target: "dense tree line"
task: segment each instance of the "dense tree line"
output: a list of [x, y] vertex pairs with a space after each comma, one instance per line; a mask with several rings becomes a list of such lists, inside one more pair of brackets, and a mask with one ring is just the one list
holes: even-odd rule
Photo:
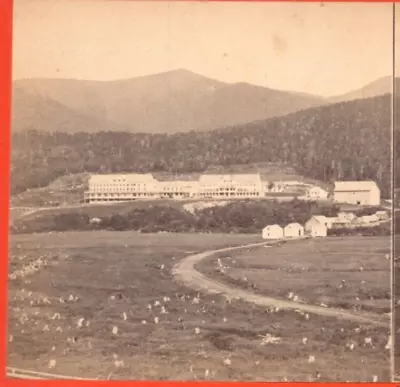
[[386, 211], [388, 210], [383, 207], [379, 206], [372, 206], [368, 207], [364, 207], [352, 212], [358, 217], [367, 216], [376, 214], [377, 211], [381, 211], [382, 210]]
[[[328, 229], [328, 236], [385, 236], [390, 237], [392, 235], [391, 231], [391, 227], [390, 223], [385, 223], [372, 227], [366, 227], [348, 228]], [[388, 241], [389, 244], [389, 237]]]
[[151, 206], [144, 208], [138, 208], [126, 213], [120, 214], [116, 213], [102, 218], [100, 222], [93, 222], [87, 214], [73, 211], [63, 214], [53, 214], [45, 213], [32, 219], [15, 221], [11, 229], [11, 233], [25, 233], [59, 231], [107, 230], [121, 231], [126, 230], [134, 230], [144, 232], [194, 232], [239, 233], [258, 233], [268, 224], [278, 224], [284, 226], [292, 222], [299, 222], [303, 224], [314, 214], [336, 216], [340, 209], [335, 205], [330, 206], [294, 200], [290, 202], [264, 201], [260, 202], [244, 201], [233, 202], [225, 206], [202, 209], [192, 214], [180, 208], [176, 208], [166, 205]]
[[247, 164], [264, 162], [277, 163], [295, 167], [298, 172], [308, 177], [329, 182], [334, 179], [353, 180], [372, 179], [378, 182], [385, 197], [390, 196], [391, 174], [391, 98], [387, 96], [341, 103], [309, 109], [285, 116], [233, 127], [206, 132], [179, 133], [171, 135], [115, 132], [83, 133], [70, 134], [57, 132], [49, 133], [41, 132], [40, 128], [22, 133], [13, 133], [12, 138], [11, 183], [12, 193], [18, 193], [27, 189], [47, 185], [56, 177], [70, 173], [87, 172], [173, 172], [178, 173], [203, 171], [213, 165]]

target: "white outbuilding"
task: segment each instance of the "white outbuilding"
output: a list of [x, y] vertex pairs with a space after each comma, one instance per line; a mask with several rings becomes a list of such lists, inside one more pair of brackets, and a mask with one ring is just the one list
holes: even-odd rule
[[339, 212], [337, 216], [338, 220], [341, 221], [351, 222], [352, 221], [357, 217], [353, 212]]
[[284, 236], [285, 238], [300, 237], [304, 236], [304, 227], [298, 223], [289, 223], [284, 229]]
[[364, 224], [375, 224], [379, 223], [380, 220], [378, 216], [376, 215], [365, 215], [361, 217], [361, 222]]
[[380, 211], [377, 211], [375, 215], [381, 220], [385, 220], [389, 219], [389, 215], [387, 211], [382, 210], [378, 210]]
[[376, 182], [372, 181], [336, 181], [334, 189], [334, 201], [338, 203], [346, 203], [358, 205], [380, 205], [380, 190]]
[[304, 228], [306, 233], [309, 235], [313, 237], [326, 237], [327, 235], [327, 229], [328, 229], [326, 224], [318, 220], [317, 216], [313, 216], [305, 223], [305, 227]]
[[272, 224], [274, 225], [269, 225], [265, 227], [264, 228], [262, 231], [262, 238], [265, 239], [278, 239], [283, 238], [284, 234], [283, 229], [282, 227], [276, 224]]
[[[333, 228], [336, 223], [337, 223], [338, 219], [337, 217], [328, 217], [316, 216], [317, 220], [318, 220], [326, 225], [328, 229], [329, 229]], [[324, 218], [324, 221], [322, 222], [321, 218]]]
[[310, 188], [307, 193], [307, 196], [314, 199], [318, 199], [325, 200], [327, 199], [329, 195], [328, 191], [327, 191], [322, 188], [318, 186], [314, 186]]
[[345, 224], [349, 222], [346, 220], [341, 219], [338, 217], [328, 217], [321, 215], [314, 215], [313, 218], [314, 218], [320, 223], [326, 226], [327, 229], [331, 229], [338, 225], [339, 224]]

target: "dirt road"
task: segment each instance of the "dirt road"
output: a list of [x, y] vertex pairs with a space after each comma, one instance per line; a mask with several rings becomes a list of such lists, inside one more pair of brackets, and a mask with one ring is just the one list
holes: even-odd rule
[[218, 282], [207, 277], [195, 269], [195, 265], [200, 261], [216, 253], [227, 252], [248, 248], [260, 247], [266, 244], [266, 242], [249, 245], [203, 252], [188, 256], [177, 264], [174, 267], [172, 272], [176, 280], [195, 290], [206, 292], [212, 294], [222, 294], [234, 299], [239, 299], [265, 307], [276, 307], [282, 309], [301, 310], [307, 313], [316, 314], [323, 316], [330, 316], [342, 319], [379, 326], [390, 328], [390, 318], [385, 315], [381, 315], [365, 313], [361, 314], [351, 313], [337, 309], [301, 303], [259, 295]]
[[80, 204], [76, 205], [59, 206], [41, 207], [11, 207], [9, 208], [10, 212], [16, 211], [20, 210], [21, 212], [18, 217], [19, 219], [38, 212], [55, 210], [60, 209], [79, 209], [85, 206], [89, 206], [86, 204]]
[[75, 377], [64, 375], [50, 373], [40, 372], [23, 369], [11, 367], [6, 367], [6, 374], [7, 378], [14, 379], [19, 379], [42, 380], [65, 380], [94, 381], [97, 379], [91, 379]]

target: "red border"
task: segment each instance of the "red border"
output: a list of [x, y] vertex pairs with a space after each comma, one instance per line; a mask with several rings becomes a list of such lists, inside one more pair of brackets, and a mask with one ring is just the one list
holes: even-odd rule
[[[0, 386], [46, 386], [91, 386], [95, 384], [103, 386], [115, 386], [129, 383], [141, 386], [159, 386], [184, 384], [186, 387], [197, 386], [199, 382], [149, 382], [83, 381], [26, 380], [6, 380], [6, 364], [7, 310], [8, 232], [9, 179], [10, 137], [11, 109], [11, 86], [12, 52], [12, 0], [0, 0], [0, 108], [0, 127], [1, 131], [0, 140], [1, 157], [0, 162], [0, 180], [1, 184], [0, 195], [0, 237], [0, 332], [0, 376]], [[221, 387], [237, 384], [233, 382], [200, 382], [205, 383], [210, 387]], [[318, 383], [322, 386], [357, 386], [361, 383]], [[310, 383], [268, 383], [275, 385], [294, 385], [298, 387], [306, 387]], [[254, 382], [248, 383], [242, 381], [241, 385], [245, 387], [253, 387], [259, 384]], [[362, 383], [365, 387], [375, 387], [377, 383]], [[394, 3], [389, 1], [362, 0], [365, 2], [383, 2]], [[244, 1], [242, 0], [208, 0], [212, 1]], [[391, 385], [391, 383], [378, 383], [382, 386]], [[321, 2], [321, 0], [305, 0], [309, 2]], [[250, 1], [264, 1], [262, 0], [246, 0]], [[333, 2], [336, 0], [329, 0], [326, 2]], [[275, 2], [282, 0], [271, 0]], [[345, 3], [347, 0], [340, 1]]]
[[11, 96], [12, 30], [12, 0], [0, 0], [0, 103], [0, 147], [1, 151], [0, 166], [0, 180], [2, 189], [0, 191], [0, 294], [0, 334], [0, 385], [5, 385], [6, 359], [7, 300], [8, 262], [8, 214], [9, 192], [9, 166], [10, 150]]

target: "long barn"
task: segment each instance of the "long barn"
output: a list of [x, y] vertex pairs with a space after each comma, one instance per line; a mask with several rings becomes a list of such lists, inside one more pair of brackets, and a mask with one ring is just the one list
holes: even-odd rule
[[334, 201], [338, 203], [346, 203], [358, 205], [380, 205], [380, 190], [376, 182], [372, 181], [339, 181], [335, 182], [334, 193]]

